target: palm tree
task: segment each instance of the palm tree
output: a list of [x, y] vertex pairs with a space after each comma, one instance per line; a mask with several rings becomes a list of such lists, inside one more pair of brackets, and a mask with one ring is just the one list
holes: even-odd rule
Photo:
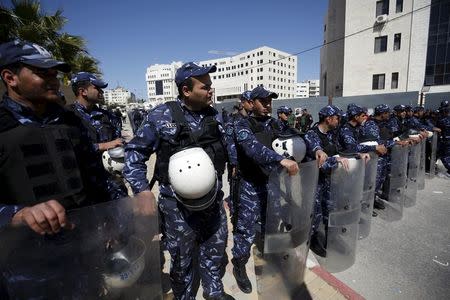
[[[0, 43], [17, 38], [35, 43], [41, 45], [53, 53], [57, 59], [67, 62], [72, 68], [72, 72], [86, 71], [101, 75], [98, 65], [98, 61], [89, 54], [86, 49], [86, 42], [82, 37], [61, 32], [67, 20], [62, 14], [62, 10], [58, 10], [52, 15], [44, 14], [41, 10], [40, 2], [36, 0], [11, 0], [11, 8], [0, 5]], [[67, 75], [64, 80], [66, 84], [69, 77]]]

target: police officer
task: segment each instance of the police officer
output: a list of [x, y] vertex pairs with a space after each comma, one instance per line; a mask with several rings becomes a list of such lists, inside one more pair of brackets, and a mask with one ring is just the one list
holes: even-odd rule
[[289, 117], [291, 116], [292, 109], [286, 106], [279, 106], [281, 107], [277, 108], [277, 115], [280, 126], [282, 131], [285, 130], [290, 127], [289, 121]]
[[[60, 83], [57, 77], [58, 71], [67, 72], [71, 69], [66, 63], [55, 60], [47, 50], [38, 45], [23, 41], [15, 40], [0, 45], [0, 75], [6, 87], [6, 92], [0, 105], [0, 170], [2, 198], [0, 205], [0, 226], [9, 225], [15, 226], [22, 225], [27, 226], [37, 233], [50, 235], [58, 233], [63, 229], [71, 229], [71, 223], [67, 216], [68, 210], [123, 197], [126, 193], [108, 179], [108, 175], [94, 154], [90, 141], [79, 119], [71, 112], [66, 110], [58, 104]], [[82, 295], [85, 291], [67, 291], [63, 294]], [[34, 295], [39, 298], [46, 295]], [[48, 287], [57, 290], [55, 286]], [[62, 275], [52, 274], [57, 277]]]
[[[211, 107], [213, 92], [209, 73], [216, 71], [216, 66], [201, 67], [190, 61], [178, 69], [175, 78], [179, 93], [177, 101], [169, 102], [158, 106], [149, 113], [134, 137], [125, 147], [126, 166], [123, 173], [138, 198], [155, 200], [149, 181], [146, 177], [147, 169], [145, 163], [153, 152], [157, 154], [157, 160], [154, 177], [159, 181], [160, 190], [158, 203], [161, 220], [161, 228], [165, 245], [171, 256], [171, 270], [170, 274], [173, 292], [176, 299], [195, 299], [197, 291], [193, 286], [194, 276], [193, 257], [198, 255], [201, 279], [204, 292], [203, 296], [207, 299], [235, 299], [224, 292], [221, 279], [227, 236], [227, 223], [226, 216], [222, 203], [223, 194], [221, 177], [227, 160], [223, 130], [217, 119], [217, 111]], [[205, 196], [203, 192], [197, 195], [189, 194], [196, 188], [203, 185], [205, 181], [212, 182], [213, 186]], [[200, 170], [196, 175], [181, 177], [177, 174], [189, 174], [192, 170]], [[193, 153], [185, 157], [187, 161], [182, 159], [184, 153]], [[213, 178], [208, 177], [212, 168]], [[199, 253], [194, 253], [197, 245]], [[208, 175], [201, 171], [208, 170]], [[202, 180], [197, 178], [205, 175]], [[197, 157], [203, 157], [196, 162]], [[202, 203], [206, 205], [197, 208]], [[155, 207], [148, 207], [150, 211]], [[182, 193], [182, 187], [186, 188]]]
[[108, 84], [100, 80], [93, 74], [86, 72], [79, 72], [72, 77], [71, 81], [72, 89], [76, 98], [75, 102], [69, 106], [82, 121], [89, 133], [96, 151], [100, 153], [106, 150], [117, 147], [122, 146], [123, 142], [121, 136], [121, 131], [120, 120], [113, 114], [99, 107], [99, 105], [104, 104], [104, 93], [103, 89], [107, 87]]
[[363, 108], [355, 104], [350, 104], [347, 111], [347, 116], [348, 120], [345, 124], [340, 127], [339, 132], [339, 141], [343, 151], [350, 152], [358, 152], [362, 153], [375, 152], [379, 155], [385, 154], [387, 150], [384, 145], [367, 145], [361, 144], [360, 133], [362, 129], [361, 126], [367, 119], [367, 115]]
[[326, 256], [326, 247], [324, 241], [318, 236], [318, 229], [321, 224], [327, 222], [328, 207], [334, 206], [330, 201], [330, 180], [329, 175], [332, 169], [337, 168], [339, 162], [348, 169], [348, 162], [347, 158], [335, 156], [340, 148], [337, 129], [339, 125], [342, 112], [339, 108], [333, 105], [329, 105], [322, 108], [319, 112], [319, 122], [312, 127], [305, 135], [305, 141], [307, 149], [306, 160], [317, 160], [320, 168], [319, 179], [315, 198], [314, 215], [311, 234], [310, 249], [319, 256]]
[[295, 175], [298, 171], [298, 166], [296, 162], [285, 158], [274, 151], [271, 147], [271, 143], [276, 137], [276, 132], [279, 131], [277, 120], [270, 117], [272, 99], [278, 97], [278, 95], [265, 89], [260, 85], [251, 91], [250, 98], [253, 103], [253, 114], [248, 118], [241, 118], [235, 125], [236, 145], [238, 156], [239, 171], [241, 176], [239, 203], [237, 209], [237, 219], [233, 234], [234, 245], [232, 251], [233, 273], [240, 289], [245, 293], [250, 293], [252, 289], [251, 283], [247, 276], [245, 266], [250, 256], [250, 248], [255, 240], [257, 222], [264, 222], [265, 210], [265, 202], [267, 198], [267, 181], [269, 172], [280, 165], [287, 169], [290, 175]]
[[251, 91], [244, 91], [240, 97], [240, 101], [237, 112], [231, 115], [228, 121], [225, 125], [226, 138], [228, 151], [229, 160], [228, 165], [228, 178], [230, 185], [230, 197], [226, 200], [230, 210], [230, 214], [232, 218], [232, 223], [234, 226], [235, 222], [236, 216], [234, 212], [234, 207], [238, 200], [239, 196], [239, 183], [240, 177], [237, 166], [238, 162], [237, 163], [236, 141], [234, 128], [236, 123], [241, 119], [247, 117], [252, 113], [254, 102], [250, 99], [250, 95]]
[[440, 113], [440, 118], [438, 122], [438, 126], [441, 130], [441, 134], [440, 149], [441, 156], [440, 157], [443, 164], [447, 171], [444, 175], [448, 178], [450, 178], [450, 106], [448, 101], [443, 100], [439, 109]]

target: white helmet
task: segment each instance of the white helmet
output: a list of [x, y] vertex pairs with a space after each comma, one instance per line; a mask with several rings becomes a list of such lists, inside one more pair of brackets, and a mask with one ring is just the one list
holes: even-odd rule
[[186, 207], [191, 210], [196, 211], [205, 209], [211, 205], [215, 200], [218, 188], [218, 181], [215, 169], [213, 163], [207, 153], [200, 147], [196, 147], [183, 150], [176, 153], [171, 156], [169, 162], [169, 180], [178, 200]]
[[114, 174], [118, 173], [121, 174], [125, 164], [124, 163], [124, 148], [122, 147], [117, 147], [103, 152], [102, 157], [103, 166], [109, 173]]
[[285, 135], [281, 135], [276, 139], [272, 143], [272, 147], [275, 152], [287, 158], [293, 157], [296, 162], [301, 162], [305, 156], [306, 152], [306, 145], [304, 141], [301, 137], [298, 132], [290, 132]]
[[118, 251], [111, 254], [112, 255], [106, 259], [106, 268], [103, 274], [103, 276], [106, 287], [110, 292], [119, 289], [130, 287], [140, 278], [145, 266], [145, 245], [143, 241], [134, 237], [130, 237], [128, 244], [126, 245]]

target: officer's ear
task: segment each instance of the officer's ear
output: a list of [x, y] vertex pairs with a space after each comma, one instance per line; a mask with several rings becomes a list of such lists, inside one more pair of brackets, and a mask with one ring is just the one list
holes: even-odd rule
[[185, 85], [182, 86], [182, 91], [184, 98], [188, 98], [190, 95], [192, 91], [193, 90], [189, 89], [189, 87]]
[[8, 87], [17, 87], [18, 83], [16, 75], [12, 70], [6, 68], [1, 71], [0, 75], [3, 81], [6, 85]]

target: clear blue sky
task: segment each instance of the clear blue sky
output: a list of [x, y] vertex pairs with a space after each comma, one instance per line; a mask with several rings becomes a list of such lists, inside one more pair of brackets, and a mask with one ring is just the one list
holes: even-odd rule
[[[42, 0], [41, 5], [44, 11], [52, 13], [58, 8], [63, 10], [63, 14], [68, 20], [65, 31], [71, 34], [80, 35], [86, 39], [89, 52], [101, 62], [100, 66], [105, 80], [109, 83], [109, 87], [114, 87], [119, 84], [135, 93], [137, 97], [146, 99], [145, 71], [149, 65], [158, 63], [163, 64], [175, 61], [197, 61], [222, 57], [226, 55], [215, 55], [207, 52], [211, 50], [221, 50], [243, 52], [264, 45], [288, 52], [293, 53], [321, 44], [323, 39], [323, 20], [327, 6], [328, 0], [303, 1], [297, 0], [264, 0], [192, 1], [162, 0], [158, 1], [130, 0], [126, 1]], [[320, 49], [300, 55], [298, 61], [298, 80], [319, 79], [320, 65]]]

